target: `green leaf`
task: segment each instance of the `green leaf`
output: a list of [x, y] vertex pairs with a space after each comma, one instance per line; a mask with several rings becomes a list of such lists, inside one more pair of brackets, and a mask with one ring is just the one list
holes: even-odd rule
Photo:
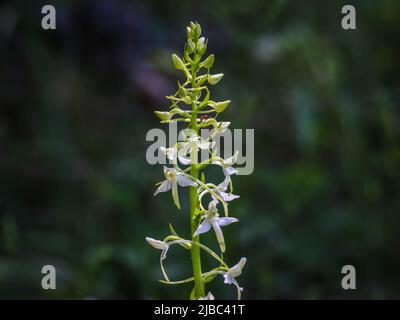
[[178, 237], [179, 237], [179, 236], [174, 229], [171, 223], [169, 223], [169, 229], [172, 234]]
[[209, 55], [204, 61], [203, 60], [202, 66], [208, 69], [209, 69], [213, 66], [214, 60], [214, 54]]
[[193, 287], [193, 289], [191, 291], [190, 296], [190, 300], [197, 300], [196, 294], [195, 291], [195, 287]]

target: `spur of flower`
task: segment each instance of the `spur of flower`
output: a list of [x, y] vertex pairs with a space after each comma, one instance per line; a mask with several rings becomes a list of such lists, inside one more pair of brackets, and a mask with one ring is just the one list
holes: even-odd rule
[[234, 222], [238, 222], [238, 218], [228, 217], [224, 217], [220, 218], [218, 212], [216, 205], [217, 205], [217, 201], [211, 201], [209, 204], [208, 211], [203, 215], [203, 219], [196, 231], [195, 230], [194, 237], [204, 233], [208, 232], [212, 227], [216, 235], [221, 251], [225, 253], [225, 242], [222, 230], [221, 229], [222, 226], [226, 226]]

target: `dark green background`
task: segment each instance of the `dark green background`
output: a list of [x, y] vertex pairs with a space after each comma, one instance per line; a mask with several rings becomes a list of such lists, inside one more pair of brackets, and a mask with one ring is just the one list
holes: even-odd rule
[[[216, 99], [231, 99], [233, 103], [220, 119], [232, 121], [232, 128], [255, 128], [255, 170], [252, 176], [235, 176], [235, 190], [242, 197], [231, 204], [231, 211], [241, 222], [225, 229], [228, 250], [225, 259], [232, 264], [247, 255], [248, 261], [240, 280], [246, 299], [315, 298], [400, 298], [399, 224], [400, 134], [400, 90], [399, 67], [400, 1], [231, 1], [52, 1], [57, 10], [57, 31], [41, 30], [41, 7], [46, 1], [9, 1], [0, 5], [0, 298], [187, 298], [191, 286], [167, 287], [157, 282], [161, 275], [158, 264], [158, 252], [146, 245], [145, 236], [161, 238], [167, 234], [170, 221], [184, 237], [190, 233], [186, 199], [181, 213], [176, 210], [168, 193], [153, 198], [154, 184], [162, 178], [162, 167], [146, 164], [146, 131], [159, 125], [152, 111], [167, 109], [168, 103], [164, 96], [174, 91], [178, 74], [172, 67], [170, 53], [182, 51], [186, 24], [192, 19], [201, 23], [211, 50], [216, 56], [214, 71], [226, 73], [223, 81], [213, 89]], [[172, 250], [166, 266], [175, 279], [190, 276], [190, 259], [186, 251]], [[341, 6], [352, 3], [357, 9], [357, 30], [344, 31], [341, 27]], [[357, 290], [344, 291], [341, 287], [341, 267], [346, 264], [355, 265], [357, 272]], [[41, 290], [41, 266], [51, 264], [57, 268], [57, 290]], [[217, 298], [234, 298], [235, 290], [217, 278], [209, 288]], [[211, 233], [203, 238], [214, 246], [215, 240]], [[180, 198], [188, 199], [186, 190]]]

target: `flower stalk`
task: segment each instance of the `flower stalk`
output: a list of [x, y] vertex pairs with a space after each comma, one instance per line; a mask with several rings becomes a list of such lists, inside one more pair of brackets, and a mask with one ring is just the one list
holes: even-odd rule
[[[206, 83], [213, 86], [220, 82], [223, 77], [223, 73], [211, 74], [210, 70], [214, 63], [215, 58], [213, 54], [205, 57], [208, 41], [201, 34], [201, 26], [197, 23], [191, 22], [187, 29], [187, 40], [185, 44], [183, 58], [176, 54], [172, 54], [172, 61], [176, 69], [181, 70], [186, 78], [183, 84], [178, 83], [178, 89], [175, 94], [165, 97], [171, 101], [170, 111], [155, 111], [156, 116], [164, 123], [180, 122], [189, 124], [182, 132], [184, 140], [169, 147], [164, 146], [160, 148], [174, 167], [164, 167], [165, 180], [159, 183], [154, 195], [171, 191], [173, 200], [177, 208], [181, 210], [179, 194], [179, 187], [189, 187], [189, 202], [190, 240], [182, 239], [170, 225], [171, 234], [162, 241], [146, 237], [147, 242], [155, 248], [161, 250], [160, 259], [160, 266], [164, 278], [161, 282], [170, 285], [176, 285], [185, 283], [194, 282], [194, 286], [190, 295], [190, 299], [203, 300], [213, 300], [215, 296], [210, 292], [206, 293], [206, 284], [214, 280], [217, 276], [222, 275], [226, 284], [234, 284], [237, 289], [237, 298], [240, 299], [242, 290], [235, 278], [239, 276], [247, 258], [243, 258], [235, 266], [229, 267], [222, 257], [226, 250], [226, 245], [222, 228], [240, 220], [233, 217], [228, 217], [228, 202], [240, 197], [233, 194], [232, 180], [231, 176], [238, 172], [233, 166], [237, 159], [237, 153], [226, 159], [217, 156], [216, 144], [214, 138], [229, 128], [230, 122], [223, 122], [217, 121], [216, 117], [230, 106], [231, 100], [217, 101], [211, 100], [211, 93]], [[177, 244], [190, 251], [191, 255], [193, 276], [183, 280], [171, 280], [164, 265], [164, 261], [171, 246]], [[208, 166], [214, 165], [220, 167], [225, 179], [217, 185], [206, 182], [204, 173]], [[220, 255], [200, 242], [200, 234], [213, 230], [219, 245]], [[214, 258], [220, 264], [209, 271], [203, 272], [201, 257], [202, 250]], [[199, 164], [198, 158], [200, 150], [208, 150], [209, 158]], [[200, 133], [200, 129], [212, 127], [208, 137], [204, 138]], [[218, 206], [222, 206], [225, 217], [219, 217]], [[211, 199], [208, 206], [203, 206], [203, 202], [207, 197]]]

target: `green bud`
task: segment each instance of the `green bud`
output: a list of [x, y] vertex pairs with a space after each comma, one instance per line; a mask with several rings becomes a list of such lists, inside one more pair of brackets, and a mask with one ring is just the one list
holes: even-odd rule
[[210, 84], [213, 85], [217, 84], [222, 78], [224, 74], [223, 73], [219, 73], [219, 74], [210, 75], [209, 74], [207, 79]]
[[217, 113], [221, 113], [222, 112], [230, 105], [231, 101], [232, 100], [228, 100], [220, 102], [214, 104], [214, 108]]
[[187, 95], [188, 96], [183, 97], [183, 102], [186, 104], [190, 105], [192, 102], [192, 101], [191, 97]]
[[166, 121], [170, 120], [171, 116], [169, 112], [166, 112], [157, 111], [153, 112], [155, 113], [157, 117], [161, 119], [162, 121]]
[[193, 31], [196, 27], [196, 24], [192, 21], [190, 23], [190, 27]]
[[187, 96], [187, 91], [183, 86], [179, 86], [178, 91], [178, 93], [180, 97], [184, 97]]
[[189, 26], [186, 28], [187, 33], [187, 37], [189, 40], [192, 36], [192, 30]]
[[194, 42], [190, 39], [187, 42], [187, 44], [186, 49], [189, 54], [194, 52], [195, 48]]
[[207, 47], [207, 41], [200, 47], [199, 47], [198, 51], [201, 56], [204, 55], [205, 51], [206, 53]]
[[174, 64], [176, 68], [180, 70], [184, 70], [185, 68], [185, 66], [183, 62], [176, 54], [172, 54], [172, 59]]
[[202, 37], [197, 41], [197, 49], [198, 49], [203, 46], [204, 46], [205, 42], [205, 39], [206, 38]]
[[194, 35], [195, 39], [198, 39], [200, 37], [201, 33], [202, 32], [201, 27], [200, 25], [196, 23], [196, 28], [194, 30]]
[[209, 69], [213, 66], [214, 60], [214, 55], [212, 54], [206, 58], [202, 63], [202, 66], [208, 69]]

